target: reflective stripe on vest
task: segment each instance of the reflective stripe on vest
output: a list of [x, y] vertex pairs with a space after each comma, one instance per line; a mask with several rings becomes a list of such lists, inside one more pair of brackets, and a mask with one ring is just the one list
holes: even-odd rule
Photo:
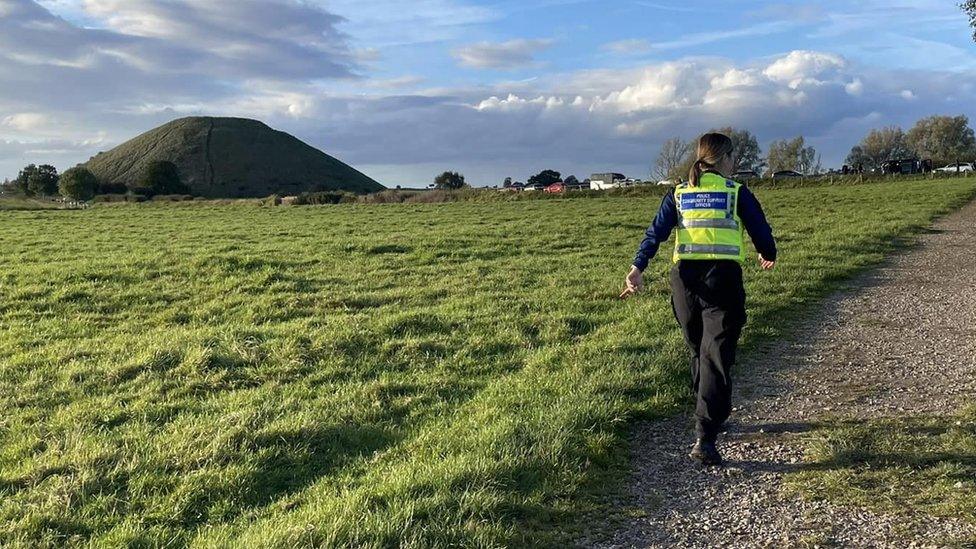
[[742, 248], [737, 246], [725, 245], [706, 245], [682, 244], [678, 246], [678, 254], [707, 254], [726, 255], [738, 257]]
[[739, 223], [734, 219], [682, 219], [680, 222], [680, 227], [688, 229], [693, 228], [722, 228], [735, 230], [739, 228]]

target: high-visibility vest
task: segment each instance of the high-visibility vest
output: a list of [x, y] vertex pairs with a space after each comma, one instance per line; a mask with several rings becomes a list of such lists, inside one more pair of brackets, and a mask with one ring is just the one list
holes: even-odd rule
[[686, 183], [675, 188], [675, 198], [679, 219], [674, 256], [674, 263], [683, 260], [718, 260], [725, 259], [745, 262], [744, 226], [738, 215], [736, 206], [741, 185], [714, 173], [709, 172], [702, 174], [698, 187], [692, 187]]

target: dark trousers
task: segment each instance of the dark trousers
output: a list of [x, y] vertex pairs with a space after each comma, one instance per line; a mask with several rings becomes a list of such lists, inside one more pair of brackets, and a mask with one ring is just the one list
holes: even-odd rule
[[671, 269], [672, 303], [675, 317], [681, 327], [691, 355], [692, 388], [697, 398], [696, 407], [697, 433], [699, 437], [714, 441], [731, 412], [731, 372], [741, 331], [746, 322], [745, 299], [741, 267], [736, 261], [720, 260], [682, 260]]

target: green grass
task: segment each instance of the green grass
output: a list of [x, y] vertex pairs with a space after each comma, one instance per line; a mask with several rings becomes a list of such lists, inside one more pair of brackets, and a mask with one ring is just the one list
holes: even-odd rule
[[[928, 516], [957, 518], [976, 524], [976, 407], [969, 407], [955, 416], [888, 418], [868, 421], [834, 420], [826, 422], [806, 436], [807, 457], [804, 469], [787, 477], [787, 488], [808, 498], [913, 517]], [[976, 544], [976, 539], [955, 540], [961, 543]]]
[[[195, 204], [100, 207], [85, 211], [5, 212], [0, 227], [0, 517], [0, 545], [269, 546], [480, 546], [557, 545], [565, 542], [583, 517], [603, 514], [597, 495], [619, 486], [625, 428], [631, 419], [672, 414], [687, 404], [684, 354], [667, 298], [667, 257], [656, 258], [647, 274], [648, 293], [625, 303], [615, 298], [658, 197], [575, 200], [289, 208]], [[976, 180], [759, 190], [780, 240], [783, 259], [771, 275], [747, 267], [750, 321], [746, 351], [789, 331], [793, 319], [826, 292], [906, 243], [909, 235], [976, 194]]]

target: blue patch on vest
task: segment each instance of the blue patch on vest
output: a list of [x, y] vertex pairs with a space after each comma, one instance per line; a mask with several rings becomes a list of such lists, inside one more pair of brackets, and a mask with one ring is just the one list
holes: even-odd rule
[[729, 204], [729, 193], [721, 192], [696, 192], [694, 193], [685, 193], [681, 195], [680, 206], [680, 210], [728, 210]]

